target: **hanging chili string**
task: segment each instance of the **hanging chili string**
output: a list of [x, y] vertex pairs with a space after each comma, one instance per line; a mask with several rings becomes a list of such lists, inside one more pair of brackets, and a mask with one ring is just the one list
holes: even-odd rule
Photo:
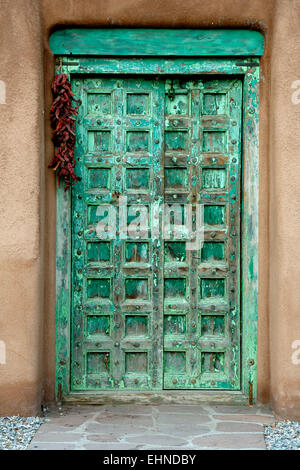
[[65, 186], [65, 191], [80, 178], [75, 175], [74, 170], [75, 164], [74, 151], [76, 142], [75, 129], [75, 117], [78, 113], [79, 105], [74, 107], [73, 101], [79, 103], [74, 98], [70, 83], [66, 74], [61, 73], [56, 75], [52, 83], [52, 90], [54, 98], [50, 113], [51, 125], [53, 129], [53, 141], [56, 148], [54, 156], [48, 168], [53, 168], [57, 173], [59, 178], [58, 183], [63, 179]]

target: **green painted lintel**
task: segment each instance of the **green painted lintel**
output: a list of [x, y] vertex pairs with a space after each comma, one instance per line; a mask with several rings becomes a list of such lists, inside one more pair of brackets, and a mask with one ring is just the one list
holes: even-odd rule
[[264, 38], [262, 34], [256, 31], [244, 30], [223, 30], [219, 29], [211, 30], [181, 29], [89, 29], [77, 28], [60, 30], [52, 34], [49, 42], [51, 50], [54, 55], [78, 55], [101, 56], [201, 56], [261, 56], [264, 51]]

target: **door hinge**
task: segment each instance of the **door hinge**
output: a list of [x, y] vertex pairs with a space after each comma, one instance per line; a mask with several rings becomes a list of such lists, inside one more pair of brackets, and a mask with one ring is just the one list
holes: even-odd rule
[[248, 401], [249, 406], [252, 406], [253, 404], [253, 382], [249, 381], [249, 403]]
[[58, 383], [57, 394], [57, 405], [60, 406], [62, 405], [62, 386], [61, 382]]

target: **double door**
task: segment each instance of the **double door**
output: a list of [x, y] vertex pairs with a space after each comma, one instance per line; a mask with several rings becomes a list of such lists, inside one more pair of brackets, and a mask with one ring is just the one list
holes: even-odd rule
[[71, 349], [71, 389], [75, 391], [190, 389], [240, 389], [240, 312], [241, 140], [242, 83], [239, 79], [210, 79], [202, 77], [135, 78], [98, 76], [93, 78], [74, 78], [72, 87], [81, 104], [76, 127], [77, 144], [76, 155], [76, 173], [81, 179], [72, 188], [72, 320]]

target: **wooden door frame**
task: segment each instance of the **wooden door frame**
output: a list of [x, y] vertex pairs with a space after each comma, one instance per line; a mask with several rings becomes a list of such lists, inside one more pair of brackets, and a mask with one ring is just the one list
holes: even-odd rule
[[[85, 54], [74, 56], [69, 45], [62, 44], [62, 37], [65, 42], [66, 33], [59, 31], [52, 36], [52, 50], [56, 56], [56, 73], [60, 70], [72, 77], [94, 74], [119, 74], [163, 76], [172, 75], [206, 75], [210, 77], [223, 75], [229, 78], [239, 77], [243, 80], [242, 165], [242, 175], [241, 276], [241, 391], [173, 390], [175, 391], [129, 391], [70, 392], [71, 290], [71, 194], [57, 185], [56, 268], [56, 398], [67, 402], [110, 403], [116, 402], [135, 403], [139, 402], [150, 403], [157, 400], [180, 403], [255, 403], [257, 394], [257, 318], [258, 272], [259, 147], [259, 57], [263, 51], [262, 37], [252, 36], [260, 33], [247, 31], [246, 40], [243, 35], [246, 31], [240, 31], [240, 36], [244, 41], [236, 51], [236, 31], [227, 31], [221, 39], [226, 40], [226, 57], [220, 58], [220, 48], [215, 47], [218, 57], [214, 57], [211, 49], [214, 39], [208, 30], [206, 39], [202, 37], [203, 31], [197, 31], [202, 41], [199, 56], [195, 56], [193, 48], [187, 51], [182, 48], [178, 41], [178, 57], [174, 58], [176, 50], [171, 50], [172, 58], [161, 57], [158, 47], [165, 45], [163, 52], [167, 57], [168, 45], [173, 43], [170, 39], [170, 31], [176, 31], [180, 37], [195, 39], [194, 30], [160, 30], [160, 46], [154, 38], [152, 45], [148, 32], [154, 30], [119, 30], [92, 30], [96, 43], [100, 41], [103, 47], [95, 52], [95, 48], [89, 48], [91, 30], [81, 30], [80, 45], [72, 35], [75, 54]], [[112, 57], [101, 57], [100, 50], [107, 56], [107, 44], [112, 45], [111, 31], [118, 37], [126, 36], [133, 31], [136, 36], [140, 31], [142, 36], [135, 53], [134, 47], [128, 42], [127, 55], [116, 50]], [[138, 48], [144, 40], [144, 50]], [[234, 36], [231, 49], [229, 38]], [[247, 42], [250, 33], [251, 48]], [[109, 31], [103, 36], [98, 32]], [[221, 40], [219, 29], [217, 39]]]

